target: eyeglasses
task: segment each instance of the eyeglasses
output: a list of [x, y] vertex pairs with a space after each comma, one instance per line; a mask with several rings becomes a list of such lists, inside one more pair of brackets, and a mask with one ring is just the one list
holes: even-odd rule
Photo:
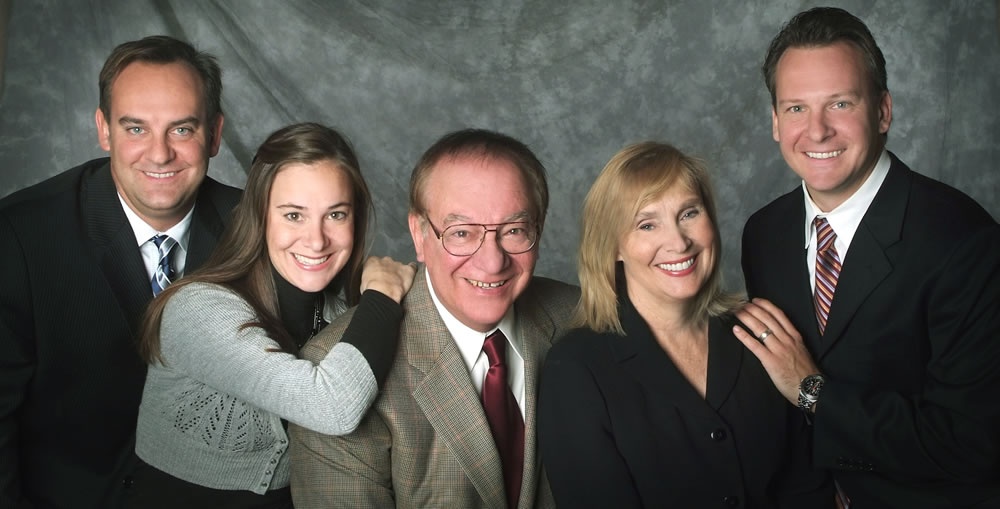
[[470, 256], [476, 253], [481, 247], [488, 232], [495, 232], [498, 246], [505, 252], [512, 255], [526, 252], [532, 249], [537, 241], [538, 233], [537, 226], [532, 222], [525, 221], [496, 224], [457, 224], [449, 226], [440, 233], [426, 215], [424, 216], [437, 238], [441, 240], [445, 250], [453, 256]]

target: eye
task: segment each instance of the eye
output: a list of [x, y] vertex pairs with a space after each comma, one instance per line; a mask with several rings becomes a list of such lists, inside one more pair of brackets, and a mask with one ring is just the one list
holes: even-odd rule
[[288, 220], [293, 222], [297, 222], [301, 220], [301, 214], [298, 212], [289, 212], [284, 214], [284, 217]]
[[804, 111], [804, 107], [797, 105], [788, 108], [787, 111], [791, 113], [798, 113]]
[[651, 231], [655, 228], [654, 227], [653, 223], [649, 222], [644, 222], [646, 223], [642, 223], [638, 226], [638, 230], [647, 231]]
[[128, 127], [125, 129], [127, 133], [134, 135], [138, 135], [143, 133], [143, 128], [136, 126], [131, 126], [133, 127]]
[[526, 233], [526, 229], [521, 226], [510, 226], [501, 231], [504, 236], [524, 236]]
[[691, 219], [698, 216], [701, 212], [699, 208], [692, 208], [684, 211], [681, 215], [681, 220]]
[[179, 135], [186, 136], [190, 135], [193, 133], [193, 129], [192, 129], [188, 127], [177, 127], [174, 131], [175, 133]]
[[345, 211], [331, 211], [328, 217], [333, 220], [340, 221], [345, 219], [349, 216], [348, 215]]
[[843, 109], [848, 107], [850, 103], [846, 101], [841, 101], [834, 103], [833, 107], [836, 109]]

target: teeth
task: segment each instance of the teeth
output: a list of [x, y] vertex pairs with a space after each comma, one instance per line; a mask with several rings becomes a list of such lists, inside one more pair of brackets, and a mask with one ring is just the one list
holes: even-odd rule
[[155, 173], [149, 172], [144, 172], [144, 174], [150, 177], [160, 179], [167, 178], [175, 176], [178, 172]]
[[466, 279], [469, 283], [476, 287], [488, 289], [495, 288], [502, 286], [508, 281], [506, 280], [490, 283], [468, 279]]
[[292, 253], [297, 261], [305, 265], [309, 265], [311, 266], [318, 265], [326, 261], [329, 257], [329, 255], [325, 256], [321, 258], [310, 258], [297, 254]]
[[674, 272], [682, 271], [692, 266], [696, 258], [693, 257], [683, 262], [678, 263], [658, 264], [657, 267], [664, 270]]
[[807, 156], [811, 158], [818, 159], [826, 159], [838, 156], [845, 151], [843, 150], [839, 150], [831, 152], [806, 152]]

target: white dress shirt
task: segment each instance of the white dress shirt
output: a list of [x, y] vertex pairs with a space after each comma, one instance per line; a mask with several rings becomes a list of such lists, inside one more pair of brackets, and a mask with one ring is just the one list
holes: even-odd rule
[[824, 213], [812, 200], [803, 180], [805, 208], [805, 236], [806, 264], [809, 271], [811, 288], [815, 293], [815, 271], [817, 247], [817, 237], [813, 222], [815, 217], [826, 217], [836, 236], [834, 246], [842, 264], [846, 258], [848, 250], [860, 223], [885, 179], [891, 163], [887, 150], [883, 149], [882, 153], [872, 172], [855, 193], [832, 211]]
[[[426, 274], [427, 285], [433, 302], [446, 326], [456, 343], [469, 372], [471, 380], [478, 394], [482, 394], [482, 389], [489, 366], [488, 358], [482, 350], [485, 340], [495, 329], [485, 332], [476, 331], [463, 324], [446, 309], [436, 295], [428, 271]], [[520, 352], [522, 345], [517, 333], [515, 312], [512, 306], [506, 313], [497, 326], [507, 338], [506, 347], [506, 364], [508, 371], [508, 383], [524, 418], [525, 411], [524, 361]]]
[[165, 234], [174, 239], [177, 243], [170, 251], [171, 265], [175, 273], [174, 282], [183, 275], [186, 264], [186, 256], [190, 233], [190, 226], [193, 216], [194, 207], [185, 215], [183, 219], [165, 232], [159, 232], [139, 217], [125, 202], [119, 193], [119, 199], [132, 230], [136, 238], [137, 245], [141, 253], [148, 278], [152, 279], [159, 261], [159, 250], [151, 239], [158, 234]]

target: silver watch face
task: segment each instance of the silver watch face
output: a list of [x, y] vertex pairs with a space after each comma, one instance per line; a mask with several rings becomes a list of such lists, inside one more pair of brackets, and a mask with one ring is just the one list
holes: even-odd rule
[[816, 374], [805, 377], [800, 384], [800, 392], [815, 399], [818, 396], [825, 382], [825, 378], [820, 374]]

